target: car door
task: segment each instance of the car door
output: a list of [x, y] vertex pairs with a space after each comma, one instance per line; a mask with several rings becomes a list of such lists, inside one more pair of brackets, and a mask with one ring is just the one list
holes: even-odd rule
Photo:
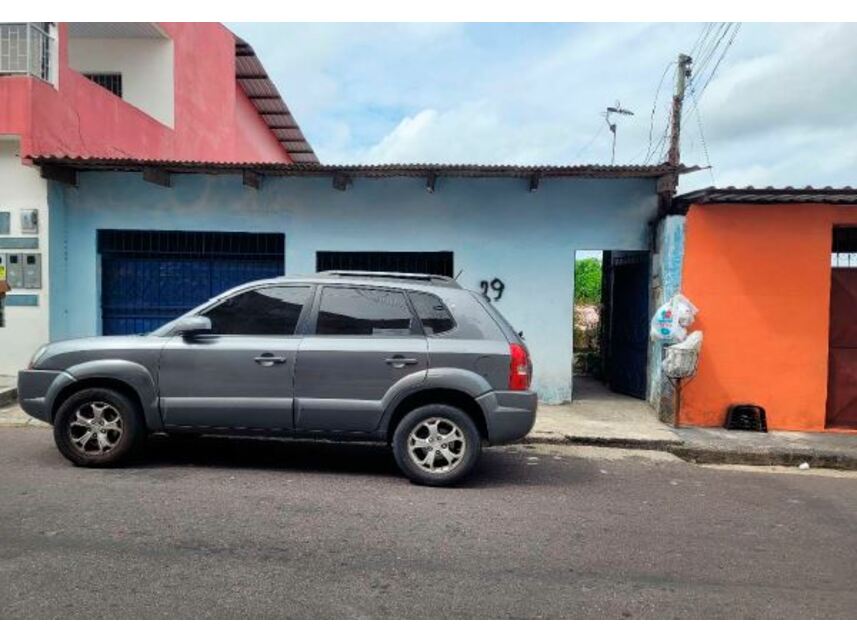
[[317, 296], [309, 332], [300, 346], [295, 374], [296, 430], [308, 432], [346, 432], [369, 433], [377, 430], [384, 408], [383, 399], [391, 388], [407, 377], [415, 387], [425, 378], [427, 366], [427, 341], [414, 317], [404, 292], [400, 290], [359, 286], [324, 286]]
[[301, 340], [300, 331], [305, 320], [314, 286], [289, 284], [258, 287], [242, 291], [200, 313], [211, 320], [212, 332], [188, 337], [174, 337], [169, 340], [162, 353], [159, 369], [160, 406], [164, 423], [167, 427], [206, 427], [277, 431], [293, 430], [293, 406], [295, 357]]

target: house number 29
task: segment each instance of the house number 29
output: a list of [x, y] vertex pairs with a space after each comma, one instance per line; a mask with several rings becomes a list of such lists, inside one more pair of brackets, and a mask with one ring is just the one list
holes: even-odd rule
[[483, 294], [490, 302], [492, 299], [493, 294], [493, 301], [497, 301], [501, 299], [505, 289], [505, 283], [500, 279], [495, 277], [490, 282], [486, 280], [481, 281], [480, 286]]

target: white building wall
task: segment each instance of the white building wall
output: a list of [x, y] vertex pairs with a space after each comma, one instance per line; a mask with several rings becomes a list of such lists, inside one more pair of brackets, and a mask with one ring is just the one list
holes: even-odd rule
[[[15, 139], [0, 139], [0, 211], [11, 212], [10, 234], [0, 236], [0, 239], [29, 238], [38, 237], [38, 250], [16, 250], [0, 247], [0, 254], [21, 253], [40, 253], [42, 263], [41, 289], [14, 289], [9, 295], [37, 295], [38, 306], [14, 306], [7, 304], [5, 308], [5, 326], [0, 329], [0, 375], [13, 375], [20, 369], [26, 367], [29, 359], [37, 348], [48, 341], [49, 332], [48, 285], [49, 266], [48, 245], [48, 218], [47, 181], [41, 178], [38, 169], [23, 165], [19, 156], [19, 142]], [[22, 209], [37, 209], [39, 213], [39, 235], [23, 234], [20, 225], [20, 213]]]
[[122, 73], [123, 99], [169, 127], [174, 127], [174, 68], [173, 41], [167, 38], [70, 38], [68, 46], [69, 66], [82, 73]]

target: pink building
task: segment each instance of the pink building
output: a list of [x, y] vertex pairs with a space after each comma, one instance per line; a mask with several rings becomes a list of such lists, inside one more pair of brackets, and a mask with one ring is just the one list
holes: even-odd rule
[[13, 290], [6, 300], [5, 327], [0, 328], [0, 374], [15, 372], [48, 336], [48, 250], [50, 221], [46, 180], [27, 161], [32, 156], [96, 157], [231, 162], [318, 163], [316, 156], [251, 47], [219, 23], [0, 23], [0, 273], [5, 272]]

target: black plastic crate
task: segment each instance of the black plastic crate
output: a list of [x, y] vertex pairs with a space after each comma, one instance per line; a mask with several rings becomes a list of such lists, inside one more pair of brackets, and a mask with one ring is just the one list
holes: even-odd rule
[[724, 428], [731, 430], [737, 430], [767, 432], [766, 410], [761, 406], [748, 404], [731, 405], [728, 409]]

